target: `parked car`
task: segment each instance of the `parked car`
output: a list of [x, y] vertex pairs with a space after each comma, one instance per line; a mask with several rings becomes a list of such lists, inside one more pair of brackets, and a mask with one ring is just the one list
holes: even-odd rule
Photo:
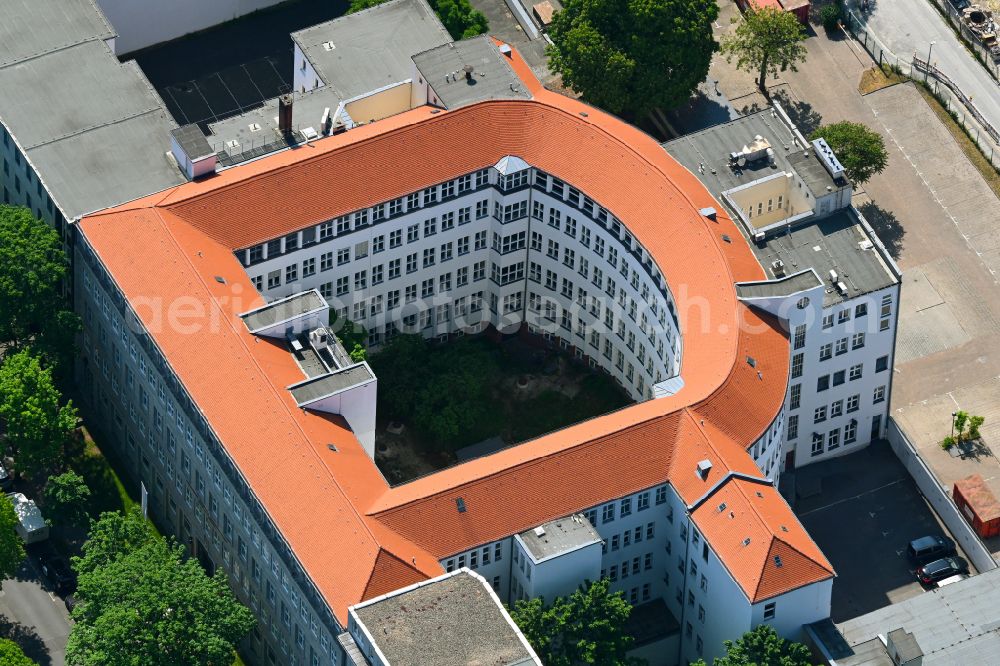
[[69, 594], [65, 597], [64, 602], [67, 612], [72, 613], [78, 602], [74, 594]]
[[916, 574], [917, 579], [924, 585], [928, 585], [961, 574], [968, 574], [968, 565], [964, 559], [957, 557], [947, 557], [929, 563], [917, 569]]
[[55, 589], [57, 593], [62, 594], [74, 592], [76, 588], [76, 576], [65, 557], [57, 556], [43, 560], [40, 564], [43, 575], [48, 579]]
[[939, 559], [956, 555], [955, 543], [949, 538], [941, 536], [926, 536], [911, 541], [907, 548], [907, 557], [914, 566], [920, 566]]

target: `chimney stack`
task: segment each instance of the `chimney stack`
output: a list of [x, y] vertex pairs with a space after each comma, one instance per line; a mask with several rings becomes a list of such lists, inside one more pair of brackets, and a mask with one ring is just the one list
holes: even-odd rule
[[293, 94], [284, 94], [279, 97], [279, 131], [285, 136], [289, 136], [292, 131]]

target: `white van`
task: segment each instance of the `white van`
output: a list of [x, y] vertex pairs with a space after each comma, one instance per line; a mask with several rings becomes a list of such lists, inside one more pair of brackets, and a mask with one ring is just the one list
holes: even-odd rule
[[49, 535], [49, 528], [35, 502], [20, 492], [6, 493], [14, 507], [19, 522], [15, 527], [16, 532], [26, 545], [47, 539]]

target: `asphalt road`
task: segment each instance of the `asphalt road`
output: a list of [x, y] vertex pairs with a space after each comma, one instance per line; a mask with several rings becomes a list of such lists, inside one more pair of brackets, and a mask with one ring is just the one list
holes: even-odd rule
[[[901, 58], [908, 60], [915, 53], [922, 59], [926, 59], [931, 41], [935, 42], [931, 54], [931, 61], [973, 99], [974, 104], [994, 126], [1000, 128], [1000, 85], [968, 51], [955, 34], [947, 21], [928, 0], [877, 0], [868, 20], [868, 26], [886, 45]], [[853, 8], [858, 6], [858, 0], [851, 0], [850, 4]]]
[[41, 666], [63, 666], [65, 649], [70, 629], [70, 621], [62, 599], [44, 589], [34, 564], [29, 559], [18, 572], [15, 578], [4, 580], [0, 592], [0, 635], [13, 639], [20, 645], [26, 654]]

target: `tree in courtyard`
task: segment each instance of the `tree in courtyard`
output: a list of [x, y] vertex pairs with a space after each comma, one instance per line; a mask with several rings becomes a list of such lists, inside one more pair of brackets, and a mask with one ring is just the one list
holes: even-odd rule
[[39, 359], [28, 350], [23, 350], [7, 358], [0, 368], [0, 418], [6, 426], [7, 436], [7, 447], [17, 454], [18, 469], [31, 477], [51, 468], [58, 461], [63, 448], [76, 424], [77, 413], [71, 402], [61, 405], [61, 394], [54, 385], [50, 371], [42, 367]]
[[234, 645], [249, 633], [255, 623], [252, 613], [235, 599], [222, 570], [209, 578], [195, 559], [184, 559], [182, 548], [156, 535], [135, 509], [128, 516], [103, 515], [91, 531], [97, 541], [85, 543], [83, 558], [73, 558], [79, 576], [76, 607], [72, 613], [76, 622], [71, 631], [66, 653], [67, 663], [76, 666], [162, 665], [227, 666], [233, 662]]
[[715, 0], [566, 0], [563, 9], [554, 16], [549, 32], [553, 43], [547, 50], [551, 70], [561, 74], [563, 83], [592, 103], [617, 114], [628, 113], [638, 116], [660, 107], [671, 108], [685, 102], [707, 75], [711, 57], [716, 48], [711, 25], [719, 14]]
[[779, 8], [765, 7], [754, 9], [748, 9], [735, 31], [721, 40], [721, 52], [730, 63], [735, 57], [738, 69], [758, 73], [758, 87], [767, 95], [766, 82], [767, 75], [776, 76], [781, 71], [796, 71], [796, 64], [805, 61], [807, 52], [803, 43], [806, 36], [802, 25], [794, 15]]
[[26, 656], [18, 644], [11, 640], [7, 639], [0, 639], [0, 663], [4, 666], [38, 666], [36, 662]]
[[846, 121], [818, 127], [809, 138], [814, 139], [823, 138], [829, 145], [845, 169], [848, 179], [859, 185], [864, 184], [874, 175], [882, 172], [888, 164], [888, 157], [883, 138], [879, 133], [860, 123]]
[[[808, 666], [812, 664], [810, 652], [805, 645], [781, 639], [770, 625], [763, 624], [745, 634], [735, 642], [728, 640], [724, 642], [727, 652], [726, 656], [714, 659], [714, 666]], [[707, 666], [703, 660], [699, 660], [691, 666]]]
[[61, 283], [67, 277], [69, 265], [57, 232], [32, 214], [27, 208], [0, 205], [0, 347], [5, 347], [8, 352], [16, 352], [30, 345], [43, 355], [49, 364], [68, 366], [73, 354], [72, 337], [80, 328], [79, 319], [68, 307], [61, 290]]
[[89, 521], [88, 510], [91, 492], [83, 477], [70, 469], [63, 473], [49, 477], [43, 491], [45, 503], [45, 507], [53, 518], [54, 524], [62, 526], [77, 527], [82, 527], [87, 525]]
[[[473, 8], [468, 0], [429, 0], [430, 5], [454, 40], [466, 39], [477, 35], [486, 33], [488, 29], [488, 23], [485, 15]], [[355, 13], [381, 4], [388, 0], [351, 0], [347, 13]]]
[[644, 663], [625, 656], [634, 639], [623, 630], [632, 608], [620, 592], [610, 593], [609, 582], [606, 578], [576, 590], [569, 598], [557, 597], [551, 605], [546, 605], [541, 598], [516, 601], [510, 615], [546, 666], [573, 666], [577, 664], [598, 664], [612, 666], [622, 666]]
[[[25, 553], [22, 541], [16, 532], [16, 527], [19, 522], [12, 502], [6, 495], [0, 494], [0, 587], [2, 587], [2, 580], [13, 576], [25, 557]], [[5, 663], [0, 659], [0, 664]]]

